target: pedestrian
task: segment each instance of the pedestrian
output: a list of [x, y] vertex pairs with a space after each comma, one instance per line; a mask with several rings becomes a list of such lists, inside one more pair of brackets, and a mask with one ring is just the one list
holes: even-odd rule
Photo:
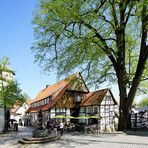
[[64, 130], [64, 124], [62, 120], [61, 120], [59, 125], [60, 131], [60, 135], [63, 136]]

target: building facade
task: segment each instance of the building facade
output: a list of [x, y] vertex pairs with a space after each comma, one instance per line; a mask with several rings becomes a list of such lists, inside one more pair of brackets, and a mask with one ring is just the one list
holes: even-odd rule
[[136, 128], [134, 129], [141, 128], [148, 128], [148, 106], [144, 106], [142, 107], [138, 107], [140, 108], [133, 107], [131, 113], [131, 128]]
[[105, 89], [92, 92], [89, 92], [89, 91], [80, 73], [79, 72], [77, 73], [72, 75], [67, 78], [56, 83], [50, 86], [47, 86], [45, 89], [41, 90], [34, 100], [32, 101], [31, 106], [27, 111], [27, 114], [31, 119], [32, 124], [36, 123], [38, 110], [42, 109], [44, 117], [44, 120], [43, 118], [45, 124], [49, 121], [57, 120], [57, 117], [61, 116], [65, 122], [70, 123], [68, 122], [77, 124], [82, 123], [86, 125], [92, 125], [94, 124], [99, 125], [99, 130], [102, 131], [108, 130], [113, 131], [114, 129], [114, 117], [115, 119], [114, 109], [117, 104], [110, 90], [109, 89]]
[[30, 106], [31, 102], [31, 99], [26, 99], [26, 101], [25, 102], [21, 104], [19, 103], [15, 103], [13, 107], [10, 111], [10, 119], [14, 119], [15, 120], [19, 123], [19, 122], [21, 119], [22, 125], [28, 125], [30, 120], [28, 121], [29, 118], [26, 116], [26, 112]]

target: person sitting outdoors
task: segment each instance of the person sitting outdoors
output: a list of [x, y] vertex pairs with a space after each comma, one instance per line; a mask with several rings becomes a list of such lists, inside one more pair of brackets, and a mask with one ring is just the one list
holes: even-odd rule
[[64, 130], [64, 124], [62, 120], [61, 120], [59, 125], [60, 131], [60, 135], [63, 136]]

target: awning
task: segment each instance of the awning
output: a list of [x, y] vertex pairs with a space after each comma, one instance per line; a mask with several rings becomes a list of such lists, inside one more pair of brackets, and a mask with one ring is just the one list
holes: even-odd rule
[[53, 118], [62, 119], [64, 118], [69, 119], [86, 119], [95, 118], [99, 119], [101, 117], [95, 116], [77, 116], [79, 117], [68, 116], [58, 115], [60, 116], [56, 116]]

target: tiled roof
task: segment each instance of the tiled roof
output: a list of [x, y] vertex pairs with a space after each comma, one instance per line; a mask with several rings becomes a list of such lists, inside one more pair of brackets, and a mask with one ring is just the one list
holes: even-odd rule
[[89, 106], [96, 105], [100, 105], [107, 92], [109, 91], [111, 95], [115, 105], [117, 105], [117, 103], [110, 89], [106, 88], [106, 89], [99, 90], [85, 94], [84, 98], [81, 103], [81, 106]]
[[[42, 105], [35, 107], [31, 107], [25, 112], [36, 112], [40, 109], [42, 109], [44, 111], [48, 110], [58, 103], [59, 103], [58, 100], [59, 102], [61, 98], [65, 93], [68, 90], [84, 92], [84, 98], [81, 103], [80, 106], [85, 106], [100, 105], [104, 97], [108, 91], [109, 91], [112, 97], [115, 104], [117, 104], [116, 100], [114, 98], [110, 89], [106, 89], [98, 90], [93, 92], [89, 92], [89, 91], [80, 73], [79, 72], [74, 74], [69, 76], [69, 77], [54, 84], [45, 88], [46, 89], [41, 90], [35, 98], [34, 100], [30, 100], [33, 101], [30, 103], [34, 103], [44, 99], [48, 97], [51, 97], [50, 103], [46, 104], [47, 105]], [[76, 81], [74, 81], [80, 78], [81, 81], [82, 80], [80, 83]]]
[[51, 102], [42, 108], [42, 110], [47, 110], [56, 104], [57, 101], [62, 97], [65, 92], [66, 89], [68, 89], [69, 84], [66, 85], [62, 87], [62, 88], [57, 91], [59, 92], [56, 92], [53, 96], [53, 98]]
[[33, 100], [29, 99], [26, 99], [26, 102], [29, 106], [31, 104]]
[[[79, 90], [82, 91], [89, 92], [88, 88], [87, 88], [83, 79], [79, 72], [76, 73], [66, 78], [42, 90], [41, 90], [32, 102], [32, 103], [37, 102], [46, 98], [50, 96], [51, 96], [51, 102], [49, 104], [42, 106], [38, 106], [38, 109], [47, 110], [52, 107], [52, 106], [56, 104], [56, 103], [62, 96], [65, 92], [66, 90], [71, 89], [76, 89], [76, 85], [75, 80], [77, 80], [80, 75], [81, 80], [84, 85], [82, 86], [86, 89], [82, 90], [84, 89]], [[36, 107], [31, 107], [33, 108], [30, 108], [26, 111], [28, 112], [36, 110]]]
[[46, 106], [44, 105], [35, 107], [31, 108], [31, 107], [25, 112], [36, 112], [40, 109]]
[[53, 96], [57, 93], [60, 92], [58, 91], [62, 89], [61, 88], [65, 87], [68, 83], [68, 81], [61, 80], [60, 82], [59, 80], [59, 82], [47, 87], [47, 88], [44, 89], [40, 91], [33, 101], [31, 102], [33, 103], [44, 99], [50, 96], [54, 97]]
[[11, 112], [16, 113], [16, 112], [20, 107], [20, 105], [16, 104], [14, 104], [13, 109], [12, 107]]
[[44, 99], [50, 96], [52, 96], [56, 93], [63, 88], [73, 80], [77, 78], [77, 75], [78, 73], [71, 75], [68, 77], [52, 85], [46, 86], [48, 87], [40, 91], [33, 101], [33, 102], [31, 103], [36, 102], [40, 100]]
[[16, 102], [11, 110], [12, 113], [16, 113], [19, 108], [25, 103], [28, 105], [30, 105], [32, 101], [31, 99], [25, 99], [27, 100], [23, 103]]
[[96, 105], [100, 105], [104, 97], [109, 90], [110, 89], [103, 89], [101, 90], [100, 90], [92, 92], [85, 94], [83, 101], [81, 102], [81, 106], [89, 106]]

